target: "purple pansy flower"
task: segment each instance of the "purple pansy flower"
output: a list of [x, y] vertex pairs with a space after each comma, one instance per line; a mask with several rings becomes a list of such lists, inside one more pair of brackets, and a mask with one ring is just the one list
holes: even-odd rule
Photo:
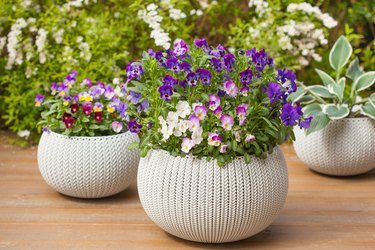
[[128, 63], [128, 64], [126, 68], [127, 76], [130, 80], [131, 79], [135, 78], [139, 80], [144, 71], [141, 65], [137, 65], [133, 62]]
[[192, 86], [196, 86], [198, 83], [198, 75], [196, 73], [192, 72], [191, 72], [187, 74], [187, 77], [186, 75], [188, 85]]
[[[264, 49], [263, 49], [258, 52], [255, 50], [248, 54], [251, 54], [252, 61], [254, 64], [256, 69], [260, 72], [262, 72], [265, 66], [268, 65], [273, 66], [273, 60], [269, 60], [266, 53]], [[254, 47], [253, 51], [255, 49]]]
[[210, 100], [207, 105], [208, 105], [209, 109], [213, 111], [215, 111], [220, 105], [220, 97], [218, 96], [213, 94], [209, 94], [209, 98]]
[[236, 96], [238, 92], [238, 87], [231, 81], [227, 81], [223, 83], [224, 90], [228, 96], [229, 95], [231, 97], [236, 97]]
[[142, 102], [137, 108], [138, 113], [141, 113], [143, 111], [147, 111], [148, 107], [149, 109], [150, 103], [148, 101], [144, 100]]
[[96, 81], [96, 86], [97, 86], [104, 89], [105, 88], [105, 84], [102, 82], [98, 81], [97, 83]]
[[224, 129], [227, 130], [231, 130], [233, 126], [234, 122], [234, 118], [232, 116], [224, 114], [224, 115], [221, 116], [220, 120], [222, 124], [221, 124]]
[[249, 91], [249, 87], [245, 86], [243, 86], [240, 90], [240, 92], [243, 96], [247, 96]]
[[90, 93], [94, 100], [95, 99], [100, 99], [100, 97], [104, 94], [105, 90], [104, 88], [98, 87], [93, 87], [95, 88], [91, 89]]
[[165, 67], [166, 69], [167, 65], [166, 64], [167, 60], [164, 56], [162, 52], [156, 52], [154, 57], [155, 57], [156, 60], [158, 60], [160, 66]]
[[222, 70], [222, 62], [220, 58], [211, 58], [210, 61], [213, 67], [216, 72], [221, 72]]
[[310, 128], [310, 125], [313, 118], [313, 116], [309, 116], [311, 117], [306, 118], [303, 120], [299, 122], [299, 125], [300, 129], [305, 128], [307, 129]]
[[246, 136], [245, 141], [247, 143], [251, 142], [252, 141], [256, 140], [256, 137], [253, 135], [250, 134]]
[[167, 67], [173, 72], [179, 72], [181, 70], [181, 66], [177, 58], [173, 57], [167, 60]]
[[191, 66], [188, 62], [184, 61], [180, 64], [181, 70], [184, 70], [186, 72], [190, 72], [191, 70]]
[[43, 102], [45, 97], [43, 96], [45, 95], [37, 94], [35, 100], [35, 107], [40, 107]]
[[85, 85], [89, 88], [93, 87], [92, 86], [92, 81], [88, 78], [87, 78], [83, 80], [81, 84], [83, 87]]
[[177, 83], [178, 85], [178, 80], [174, 79], [172, 76], [168, 75], [166, 75], [163, 79], [164, 86], [165, 85], [170, 86], [172, 87], [176, 85]]
[[83, 111], [84, 115], [89, 116], [91, 113], [93, 109], [93, 106], [91, 102], [85, 102], [84, 104], [83, 102], [82, 108], [83, 106]]
[[208, 135], [208, 145], [214, 146], [216, 147], [220, 146], [220, 145], [222, 141], [222, 137], [217, 133], [219, 132], [213, 132], [215, 133], [209, 132]]
[[234, 55], [232, 54], [225, 54], [223, 58], [224, 58], [224, 66], [227, 71], [231, 72], [233, 70], [233, 66], [236, 60]]
[[111, 126], [114, 132], [119, 133], [122, 131], [123, 127], [123, 126], [122, 122], [118, 121], [113, 121], [111, 124]]
[[194, 45], [200, 48], [203, 47], [208, 47], [208, 43], [207, 43], [206, 39], [202, 38], [203, 39], [195, 39], [194, 41]]
[[52, 96], [56, 95], [58, 87], [58, 84], [55, 82], [54, 81], [51, 85], [51, 95], [54, 95]]
[[218, 107], [214, 110], [214, 114], [219, 120], [221, 118], [222, 114], [222, 109], [220, 106]]
[[130, 100], [133, 104], [137, 104], [142, 96], [139, 92], [131, 91], [130, 91], [128, 96], [128, 100]]
[[207, 108], [205, 106], [197, 105], [196, 107], [195, 105], [194, 112], [196, 116], [197, 116], [199, 120], [203, 120], [206, 117], [207, 113]]
[[191, 148], [195, 146], [195, 144], [193, 140], [189, 138], [186, 137], [182, 139], [181, 147], [181, 151], [183, 151], [185, 153], [190, 153], [188, 152], [192, 149]]
[[227, 152], [229, 145], [227, 144], [222, 144], [219, 151], [222, 155], [223, 154]]
[[58, 88], [59, 96], [65, 96], [69, 90], [69, 88], [66, 84], [62, 83], [61, 83]]
[[94, 105], [93, 109], [95, 113], [100, 112], [101, 112], [104, 106], [102, 103], [98, 102], [97, 101]]
[[172, 98], [173, 93], [173, 89], [172, 87], [167, 85], [162, 85], [164, 86], [159, 87], [159, 91], [160, 95], [161, 98], [167, 101], [170, 101]]
[[270, 100], [271, 104], [273, 104], [277, 101], [280, 100], [283, 94], [280, 85], [274, 82], [270, 82], [268, 85], [267, 91], [267, 95]]
[[107, 105], [107, 111], [108, 113], [112, 113], [116, 111], [116, 108], [117, 106], [115, 102], [109, 102]]
[[135, 119], [137, 118], [130, 120], [128, 124], [128, 128], [130, 132], [135, 133], [139, 133], [141, 128], [143, 127], [142, 125], [137, 123], [137, 119]]
[[276, 76], [276, 80], [278, 80], [282, 82], [284, 88], [286, 89], [288, 93], [296, 92], [297, 88], [296, 81], [296, 75], [291, 71], [285, 68], [283, 69], [278, 69], [278, 75]]
[[196, 131], [200, 126], [200, 119], [194, 114], [193, 114], [189, 117], [188, 122], [189, 120], [189, 130], [192, 132]]
[[180, 40], [175, 42], [174, 45], [172, 55], [175, 56], [181, 56], [186, 54], [188, 50], [188, 46], [187, 45], [184, 41], [185, 40], [180, 39]]
[[240, 74], [240, 79], [241, 83], [245, 85], [250, 83], [250, 82], [252, 79], [253, 74], [251, 70], [249, 69], [247, 69], [243, 71]]
[[203, 85], [209, 85], [211, 81], [211, 72], [209, 70], [205, 69], [204, 69], [200, 68], [202, 69], [197, 69], [196, 72], [198, 74], [201, 81]]
[[224, 97], [226, 95], [226, 91], [221, 89], [218, 89], [217, 91], [217, 95], [220, 97]]
[[242, 125], [246, 122], [246, 116], [249, 105], [250, 104], [243, 104], [239, 105], [236, 109], [236, 113], [240, 121], [239, 120], [239, 125], [243, 126]]
[[123, 119], [127, 119], [128, 117], [127, 113], [126, 112], [127, 108], [128, 110], [128, 105], [126, 103], [122, 102], [121, 101], [117, 107], [117, 109], [120, 114], [120, 115]]
[[113, 96], [114, 98], [114, 90], [112, 86], [108, 85], [106, 87], [105, 85], [105, 90], [104, 95], [106, 98], [110, 100], [110, 98], [111, 100]]
[[72, 98], [68, 96], [63, 96], [63, 105], [67, 106], [71, 100]]
[[290, 103], [287, 103], [283, 105], [282, 110], [280, 117], [283, 122], [285, 126], [294, 126], [297, 122], [298, 119], [299, 121], [300, 116], [298, 113], [296, 108]]

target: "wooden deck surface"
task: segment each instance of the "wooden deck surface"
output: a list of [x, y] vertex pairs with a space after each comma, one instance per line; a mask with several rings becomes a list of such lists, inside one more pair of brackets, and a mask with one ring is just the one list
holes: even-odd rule
[[38, 170], [36, 158], [36, 148], [21, 149], [0, 142], [0, 249], [320, 249], [375, 249], [375, 171], [360, 176], [348, 178], [336, 178], [320, 175], [308, 170], [297, 158], [291, 145], [284, 145], [283, 150], [287, 159], [289, 170], [289, 192], [285, 207], [274, 223], [263, 232], [251, 238], [239, 242], [223, 244], [202, 244], [179, 239], [166, 233], [159, 228], [147, 217], [140, 204], [135, 183], [125, 191], [113, 197], [94, 200], [85, 200], [72, 198], [58, 194], [44, 182]]

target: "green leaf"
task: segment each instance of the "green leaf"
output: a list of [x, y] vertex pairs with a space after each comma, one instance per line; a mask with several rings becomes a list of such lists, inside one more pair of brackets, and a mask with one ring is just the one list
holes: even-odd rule
[[138, 148], [139, 144], [139, 142], [137, 141], [136, 141], [132, 142], [132, 143], [128, 145], [128, 149], [130, 150], [134, 150], [134, 149]]
[[306, 133], [307, 135], [322, 129], [328, 124], [330, 120], [328, 116], [322, 112], [321, 112], [314, 116], [314, 117], [311, 122], [310, 127], [309, 129], [306, 129]]
[[346, 76], [353, 80], [354, 81], [360, 76], [364, 73], [362, 69], [361, 69], [359, 65], [359, 60], [357, 56], [349, 65], [348, 68], [346, 72]]
[[337, 119], [341, 119], [346, 117], [349, 115], [350, 111], [347, 104], [340, 105], [330, 104], [326, 104], [328, 105], [323, 105], [322, 109], [323, 113], [327, 114], [329, 117], [329, 118], [333, 120]]
[[354, 90], [358, 92], [366, 89], [372, 86], [375, 82], [375, 71], [371, 71], [371, 72], [364, 73], [364, 74], [360, 76], [355, 80], [353, 84]]
[[132, 84], [137, 87], [140, 91], [143, 91], [146, 87], [143, 83], [133, 80], [132, 79], [131, 84]]
[[307, 105], [303, 110], [304, 116], [307, 117], [312, 116], [310, 115], [314, 116], [317, 116], [320, 112], [321, 114], [322, 110], [320, 104], [316, 103], [312, 103], [314, 104]]
[[323, 71], [319, 70], [320, 69], [315, 69], [315, 70], [318, 74], [322, 80], [324, 85], [327, 86], [329, 86], [331, 84], [335, 84], [335, 82], [333, 78], [329, 75]]
[[310, 95], [307, 95], [303, 96], [303, 97], [299, 99], [299, 102], [302, 104], [309, 104], [315, 101], [316, 100], [315, 97], [314, 97]]
[[365, 103], [361, 108], [361, 114], [362, 114], [369, 117], [373, 119], [375, 119], [375, 107], [369, 102]]
[[334, 97], [330, 92], [327, 87], [316, 85], [314, 85], [307, 88], [307, 90], [313, 94], [320, 97], [327, 98], [334, 98]]
[[54, 110], [51, 110], [47, 112], [42, 112], [41, 115], [43, 119], [44, 119], [52, 114], [56, 113], [58, 111]]
[[332, 94], [336, 95], [340, 100], [342, 100], [344, 95], [345, 85], [346, 78], [344, 77], [342, 77], [338, 82], [338, 83], [333, 85], [329, 85], [328, 88]]
[[80, 125], [78, 125], [74, 127], [73, 132], [76, 133], [80, 132], [82, 130], [82, 126]]
[[375, 93], [371, 94], [372, 95], [368, 98], [370, 103], [371, 104], [372, 104], [375, 109]]
[[245, 162], [248, 164], [250, 164], [252, 159], [251, 160], [251, 156], [247, 153], [244, 154]]
[[340, 36], [338, 40], [335, 43], [330, 52], [329, 56], [329, 60], [331, 67], [337, 71], [339, 71], [348, 61], [351, 55], [353, 50], [352, 47], [349, 42], [345, 36]]

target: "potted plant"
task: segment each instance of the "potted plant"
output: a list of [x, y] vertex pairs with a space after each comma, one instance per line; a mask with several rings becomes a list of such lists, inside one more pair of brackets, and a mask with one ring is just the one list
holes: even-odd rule
[[300, 159], [313, 170], [325, 174], [339, 176], [357, 175], [367, 172], [375, 167], [375, 93], [371, 93], [371, 87], [375, 81], [375, 71], [365, 72], [360, 68], [358, 57], [349, 64], [344, 76], [340, 77], [352, 53], [352, 48], [346, 37], [342, 36], [336, 41], [330, 52], [329, 57], [330, 66], [335, 70], [335, 79], [328, 74], [318, 69], [316, 71], [322, 80], [323, 85], [301, 86], [298, 91], [289, 97], [294, 101], [302, 102], [305, 117], [314, 117], [310, 128], [304, 132], [295, 130], [296, 138], [294, 145], [295, 151]]
[[277, 145], [293, 135], [293, 125], [307, 126], [309, 121], [302, 118], [302, 112], [298, 105], [293, 105], [286, 101], [287, 96], [296, 90], [295, 75], [290, 70], [282, 69], [275, 73], [273, 61], [264, 50], [254, 49], [232, 53], [222, 46], [209, 47], [205, 39], [197, 39], [194, 46], [189, 46], [182, 40], [175, 41], [173, 49], [162, 52], [147, 51], [141, 61], [129, 63], [127, 68], [128, 80], [125, 86], [128, 97], [129, 130], [140, 135], [140, 142], [131, 144], [131, 148], [139, 146], [141, 157], [138, 173], [138, 189], [141, 202], [146, 212], [153, 221], [167, 232], [184, 239], [201, 242], [229, 242], [247, 238], [263, 230], [270, 225], [282, 208], [287, 195], [288, 183], [287, 169], [283, 154]]
[[76, 82], [77, 72], [73, 71], [60, 84], [52, 83], [50, 90], [51, 97], [46, 101], [43, 95], [38, 94], [35, 99], [35, 106], [41, 109], [42, 120], [37, 124], [42, 127], [43, 133], [38, 146], [38, 162], [41, 173], [46, 182], [55, 190], [66, 195], [82, 198], [96, 198], [109, 196], [121, 192], [135, 179], [139, 160], [139, 151], [129, 151], [128, 146], [133, 142], [139, 140], [136, 134], [127, 132], [126, 126], [127, 122], [126, 105], [121, 99], [121, 91], [108, 84], [100, 82], [93, 84], [90, 79], [84, 79], [81, 84]]

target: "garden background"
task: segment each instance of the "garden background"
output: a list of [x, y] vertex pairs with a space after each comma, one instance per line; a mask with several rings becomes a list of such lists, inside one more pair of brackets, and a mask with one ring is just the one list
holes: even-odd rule
[[43, 88], [47, 93], [52, 82], [57, 82], [73, 69], [95, 81], [99, 80], [117, 84], [126, 80], [125, 68], [127, 63], [140, 57], [142, 52], [150, 48], [157, 50], [168, 49], [175, 39], [181, 38], [190, 43], [196, 38], [206, 38], [211, 45], [222, 44], [228, 48], [249, 49], [254, 47], [265, 48], [269, 55], [276, 59], [277, 68], [288, 67], [296, 70], [298, 80], [308, 85], [320, 82], [314, 68], [329, 70], [328, 57], [329, 49], [339, 36], [344, 33], [354, 47], [353, 57], [358, 56], [365, 71], [375, 70], [375, 1], [363, 0], [334, 0], [322, 1], [277, 0], [223, 1], [165, 0], [157, 1], [101, 0], [45, 1], [24, 0], [20, 1], [0, 0], [0, 129], [7, 129], [18, 133], [22, 139], [13, 142], [26, 145], [26, 140], [33, 141], [38, 137], [36, 123], [39, 113], [34, 107], [34, 97]]

